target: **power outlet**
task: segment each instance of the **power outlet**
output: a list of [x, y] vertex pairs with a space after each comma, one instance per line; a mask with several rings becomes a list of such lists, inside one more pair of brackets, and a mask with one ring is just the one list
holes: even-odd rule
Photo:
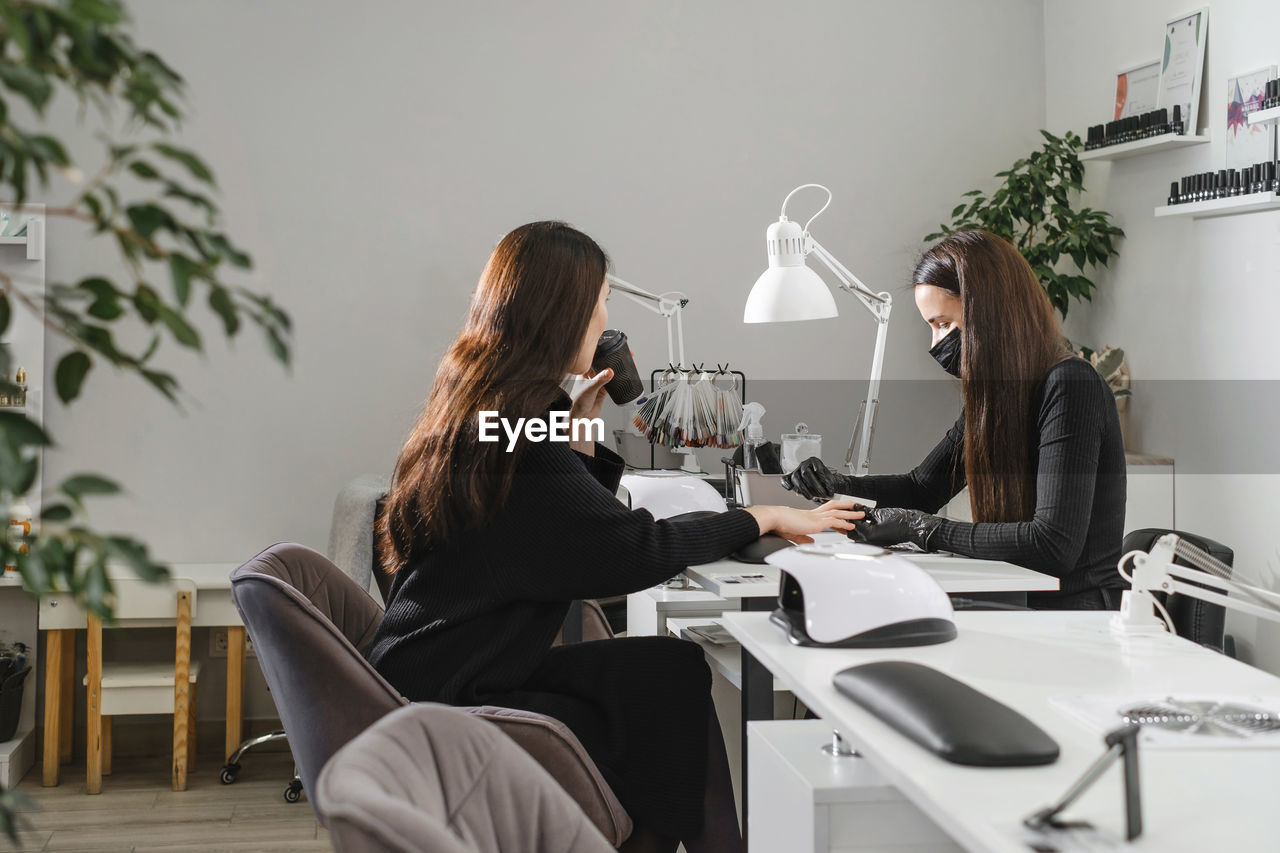
[[[210, 629], [210, 640], [209, 657], [214, 658], [226, 658], [228, 653], [228, 630], [224, 627]], [[255, 657], [255, 651], [250, 637], [245, 633], [246, 657]]]

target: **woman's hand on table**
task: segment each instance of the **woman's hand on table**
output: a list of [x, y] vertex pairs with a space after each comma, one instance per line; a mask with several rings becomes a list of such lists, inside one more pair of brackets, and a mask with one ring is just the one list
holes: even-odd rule
[[773, 533], [794, 542], [803, 544], [812, 542], [811, 534], [828, 529], [847, 532], [854, 528], [853, 522], [864, 518], [864, 511], [855, 508], [855, 502], [847, 500], [831, 500], [809, 510], [780, 506], [750, 506], [745, 509], [754, 516], [759, 526], [761, 534]]

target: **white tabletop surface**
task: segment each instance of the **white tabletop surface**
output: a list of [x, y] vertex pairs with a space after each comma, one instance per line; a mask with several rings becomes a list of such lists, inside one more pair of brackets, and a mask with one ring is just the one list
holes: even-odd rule
[[[694, 626], [721, 624], [719, 618], [703, 617], [671, 617], [666, 620], [666, 626], [668, 633], [695, 643], [703, 648], [709, 665], [737, 689], [741, 690], [741, 647], [737, 642], [721, 645], [715, 644], [690, 632], [688, 629]], [[782, 682], [774, 679], [774, 692], [787, 690]]]
[[[1110, 635], [1107, 612], [957, 612], [958, 639], [935, 646], [872, 650], [815, 649], [792, 646], [765, 613], [731, 612], [720, 618], [727, 629], [809, 707], [835, 727], [896, 786], [968, 850], [1027, 853], [1028, 848], [1014, 838], [1023, 817], [1055, 801], [1103, 751], [1102, 735], [1057, 708], [1050, 697], [1086, 693], [1144, 693], [1157, 700], [1173, 694], [1280, 697], [1280, 679], [1171, 635], [1126, 639]], [[976, 768], [950, 764], [915, 744], [834, 690], [832, 676], [847, 667], [879, 660], [908, 660], [932, 666], [1016, 709], [1046, 730], [1060, 744], [1061, 756], [1053, 765], [1025, 768]], [[1145, 831], [1131, 849], [1171, 851], [1255, 851], [1280, 849], [1280, 833], [1276, 824], [1276, 786], [1280, 779], [1280, 748], [1141, 749], [1139, 759]], [[1063, 817], [1088, 820], [1114, 838], [1123, 838], [1122, 773], [1117, 763]]]
[[[1006, 562], [977, 559], [948, 554], [895, 551], [895, 555], [906, 558], [927, 571], [947, 593], [988, 593], [1042, 591], [1056, 591], [1059, 587], [1059, 579]], [[688, 567], [684, 573], [707, 591], [726, 599], [775, 597], [779, 594], [780, 570], [768, 564], [750, 564], [731, 559], [724, 559], [710, 563]], [[847, 541], [842, 534], [823, 533], [815, 536], [815, 542]], [[734, 579], [754, 575], [762, 576], [759, 580], [736, 583]]]
[[[197, 591], [192, 623], [196, 627], [241, 625], [241, 621], [232, 601], [230, 575], [240, 564], [236, 563], [168, 563], [171, 578], [187, 579], [193, 582]], [[85, 615], [75, 604], [71, 593], [64, 591], [51, 593], [41, 599], [39, 621], [41, 630], [85, 628]], [[113, 579], [136, 579], [137, 575], [127, 566], [109, 565], [107, 569], [108, 576]], [[173, 624], [175, 617], [170, 613], [158, 614], [151, 622], [154, 627]], [[129, 623], [135, 627], [148, 627], [147, 620], [136, 620]]]

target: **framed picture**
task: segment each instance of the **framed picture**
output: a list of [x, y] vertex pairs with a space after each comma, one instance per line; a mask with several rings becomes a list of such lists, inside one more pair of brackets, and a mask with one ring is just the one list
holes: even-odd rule
[[1207, 36], [1209, 9], [1205, 7], [1170, 20], [1165, 26], [1164, 43], [1156, 108], [1168, 108], [1171, 121], [1173, 108], [1180, 105], [1183, 125], [1187, 134], [1195, 134], [1198, 129], [1198, 105], [1200, 100]]
[[1157, 98], [1161, 68], [1160, 59], [1121, 70], [1117, 75], [1114, 120], [1142, 114], [1156, 109]]
[[1246, 116], [1262, 106], [1266, 81], [1276, 77], [1276, 66], [1272, 65], [1254, 71], [1228, 77], [1226, 88], [1225, 132], [1227, 169], [1240, 169], [1274, 158], [1275, 125], [1250, 126]]

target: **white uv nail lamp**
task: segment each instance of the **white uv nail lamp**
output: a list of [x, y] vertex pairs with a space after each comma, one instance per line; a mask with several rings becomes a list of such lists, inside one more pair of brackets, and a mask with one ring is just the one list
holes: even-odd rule
[[773, 553], [765, 560], [783, 571], [778, 607], [770, 619], [784, 630], [792, 643], [805, 646], [829, 646], [847, 648], [884, 648], [937, 644], [954, 639], [957, 635], [950, 599], [935, 579], [909, 560], [879, 547], [851, 542], [802, 545]]

